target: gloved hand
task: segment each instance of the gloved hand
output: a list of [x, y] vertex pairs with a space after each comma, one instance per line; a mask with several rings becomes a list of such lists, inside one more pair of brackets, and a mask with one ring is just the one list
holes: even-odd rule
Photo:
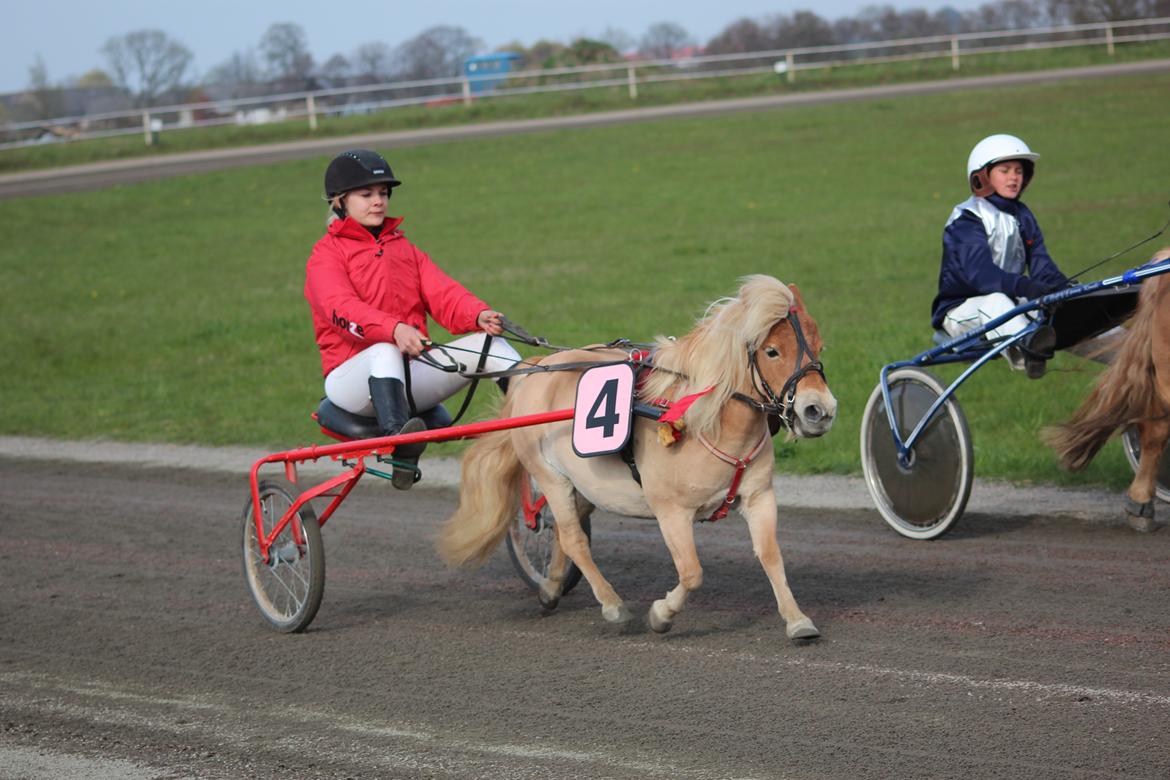
[[1033, 300], [1058, 289], [1049, 284], [1030, 277], [1021, 277], [1021, 281], [1018, 290], [1023, 296], [1030, 300]]

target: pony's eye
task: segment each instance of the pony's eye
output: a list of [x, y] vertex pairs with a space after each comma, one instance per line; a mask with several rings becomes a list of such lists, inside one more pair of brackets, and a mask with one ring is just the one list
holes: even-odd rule
[[767, 346], [764, 351], [767, 356], [771, 358], [777, 358], [780, 354], [778, 350], [775, 347]]

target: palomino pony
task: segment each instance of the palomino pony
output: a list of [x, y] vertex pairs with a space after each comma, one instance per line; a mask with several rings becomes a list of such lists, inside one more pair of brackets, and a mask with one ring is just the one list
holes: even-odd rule
[[[547, 499], [555, 520], [556, 537], [549, 577], [538, 597], [549, 610], [558, 604], [568, 556], [588, 581], [607, 621], [619, 623], [630, 619], [630, 611], [594, 563], [581, 522], [596, 506], [621, 515], [656, 518], [678, 573], [679, 583], [649, 610], [649, 626], [664, 633], [703, 579], [692, 526], [731, 500], [729, 489], [738, 478], [739, 511], [746, 517], [754, 552], [770, 581], [790, 639], [819, 637], [815, 624], [801, 612], [789, 588], [776, 535], [777, 504], [772, 485], [774, 458], [767, 415], [780, 415], [793, 436], [816, 437], [830, 430], [838, 404], [828, 388], [817, 359], [822, 344], [816, 323], [803, 307], [798, 291], [766, 275], [745, 277], [737, 297], [716, 301], [688, 335], [675, 341], [659, 337], [653, 356], [653, 370], [638, 392], [644, 400], [675, 399], [710, 388], [689, 406], [682, 418], [683, 435], [676, 441], [655, 428], [664, 424], [642, 419], [633, 427], [633, 453], [642, 478], [640, 487], [619, 455], [579, 458], [571, 446], [571, 422], [504, 430], [479, 439], [464, 455], [459, 509], [443, 526], [438, 544], [442, 557], [453, 566], [481, 562], [494, 550], [517, 515], [523, 480], [530, 476]], [[573, 406], [579, 372], [552, 370], [513, 378], [500, 415], [529, 415]], [[560, 352], [541, 361], [547, 366], [630, 357], [620, 350], [591, 349]]]
[[[1074, 471], [1084, 468], [1116, 431], [1135, 425], [1139, 433], [1141, 453], [1135, 476], [1128, 489], [1126, 512], [1129, 524], [1136, 530], [1147, 532], [1155, 530], [1154, 499], [1159, 460], [1170, 434], [1170, 279], [1160, 275], [1143, 281], [1136, 311], [1114, 361], [1099, 377], [1093, 391], [1066, 423], [1046, 429], [1041, 436], [1057, 453], [1064, 468]], [[1153, 261], [1170, 260], [1170, 248], [1164, 248], [1154, 255]]]

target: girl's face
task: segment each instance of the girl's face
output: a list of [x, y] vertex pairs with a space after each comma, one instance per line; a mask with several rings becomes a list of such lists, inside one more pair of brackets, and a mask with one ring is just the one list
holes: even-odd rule
[[353, 190], [342, 196], [342, 205], [348, 215], [365, 227], [378, 227], [384, 222], [386, 214], [386, 206], [389, 199], [389, 188], [384, 184], [377, 184]]
[[1008, 199], [1017, 199], [1024, 185], [1024, 166], [1019, 160], [1008, 160], [994, 164], [989, 171], [989, 180], [996, 194]]

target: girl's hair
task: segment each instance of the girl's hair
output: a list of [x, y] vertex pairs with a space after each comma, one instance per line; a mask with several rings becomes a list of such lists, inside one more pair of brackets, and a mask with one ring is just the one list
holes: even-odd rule
[[327, 199], [329, 206], [329, 210], [326, 222], [326, 228], [335, 221], [341, 219], [344, 212], [341, 201], [345, 193], [335, 196], [331, 199]]

